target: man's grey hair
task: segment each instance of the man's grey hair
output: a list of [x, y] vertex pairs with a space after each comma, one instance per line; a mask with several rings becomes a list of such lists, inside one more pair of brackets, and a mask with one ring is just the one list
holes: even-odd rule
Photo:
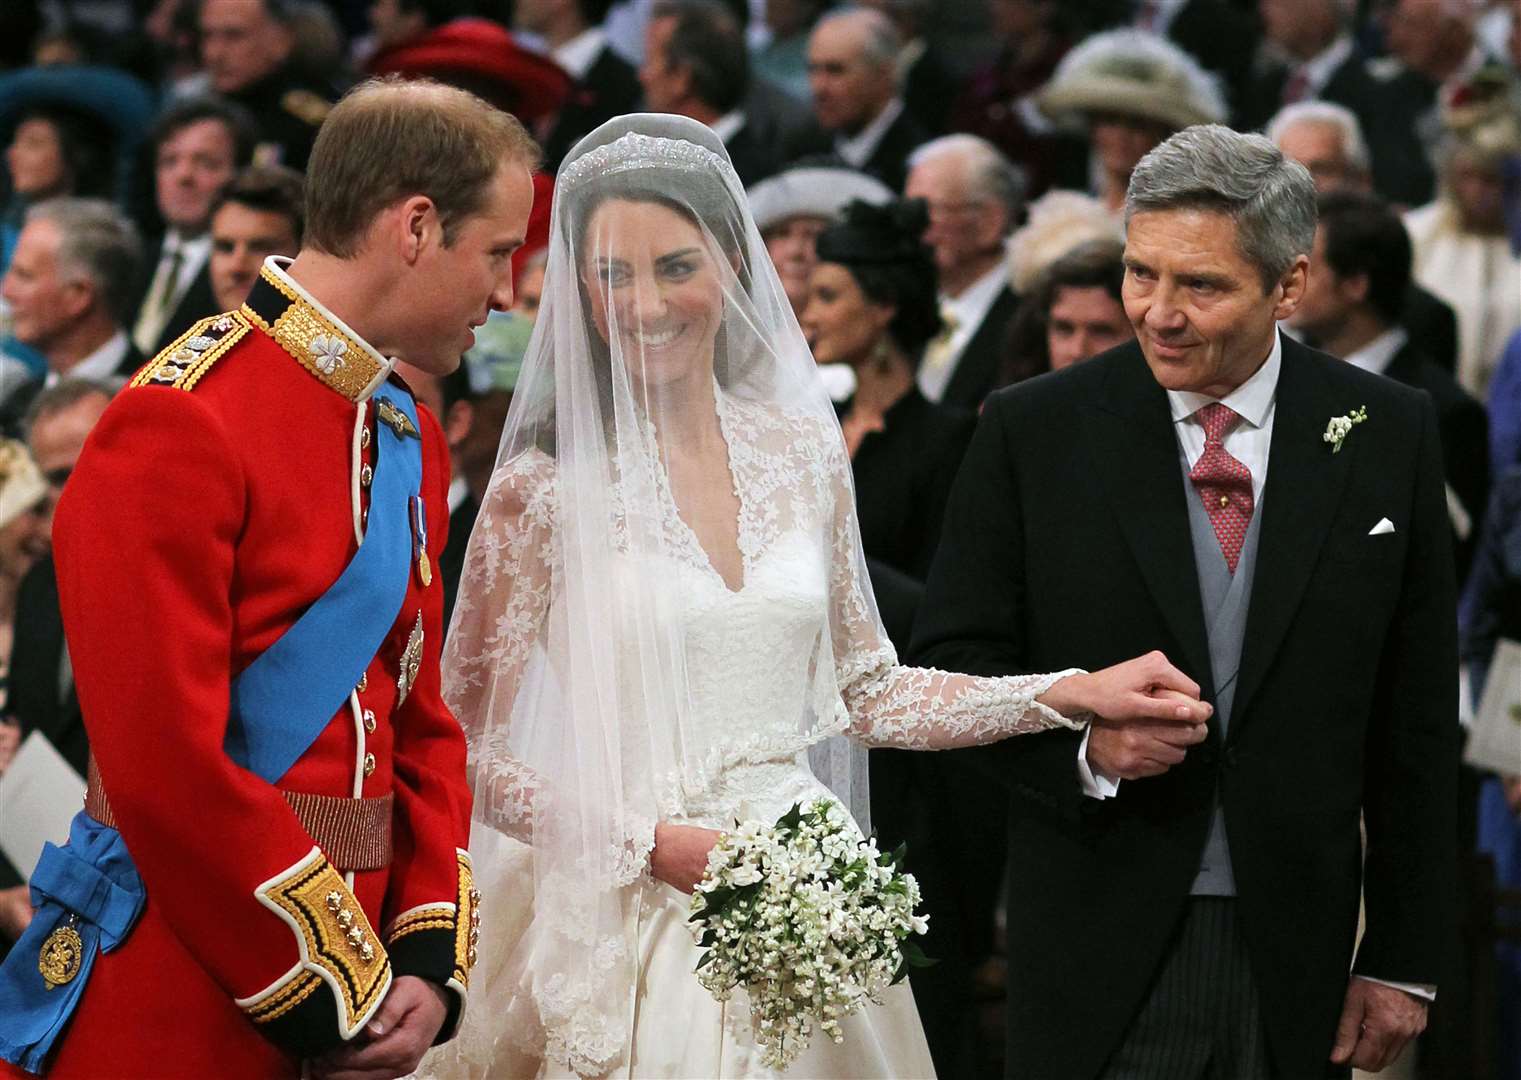
[[1025, 173], [987, 140], [971, 134], [956, 133], [934, 139], [918, 147], [907, 160], [911, 169], [931, 159], [955, 157], [963, 161], [968, 181], [976, 197], [997, 203], [1006, 210], [1006, 233], [1019, 225], [1023, 214], [1028, 187]]
[[1371, 172], [1371, 160], [1360, 122], [1353, 112], [1341, 105], [1325, 101], [1303, 101], [1284, 106], [1270, 121], [1266, 130], [1267, 137], [1276, 145], [1281, 145], [1282, 139], [1290, 128], [1303, 124], [1318, 124], [1336, 129], [1339, 136], [1341, 151], [1349, 166], [1365, 175]]
[[823, 16], [815, 26], [815, 30], [825, 25], [838, 22], [847, 22], [859, 30], [862, 36], [862, 56], [867, 62], [880, 69], [890, 69], [896, 70], [903, 44], [901, 36], [893, 23], [887, 16], [872, 8], [850, 8]]
[[1125, 199], [1126, 226], [1136, 213], [1173, 210], [1208, 210], [1227, 214], [1234, 222], [1240, 253], [1258, 269], [1265, 291], [1273, 287], [1301, 255], [1308, 255], [1313, 245], [1317, 216], [1316, 190], [1307, 168], [1289, 159], [1263, 134], [1242, 134], [1221, 125], [1196, 125], [1174, 134], [1147, 154], [1132, 173]]
[[59, 273], [67, 277], [87, 279], [93, 285], [99, 301], [119, 325], [126, 325], [142, 259], [141, 245], [136, 229], [124, 215], [107, 200], [58, 196], [41, 202], [28, 209], [26, 223], [45, 221], [54, 225], [60, 236], [58, 254]]
[[41, 391], [27, 409], [22, 421], [22, 428], [28, 440], [36, 423], [67, 411], [86, 399], [100, 397], [109, 402], [114, 396], [117, 389], [103, 381], [84, 377], [64, 377], [51, 387]]

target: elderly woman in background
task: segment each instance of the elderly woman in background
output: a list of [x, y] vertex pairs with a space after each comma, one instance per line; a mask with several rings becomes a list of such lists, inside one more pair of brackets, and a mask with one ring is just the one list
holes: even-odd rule
[[1173, 133], [1194, 124], [1224, 123], [1228, 108], [1218, 83], [1193, 58], [1164, 38], [1145, 31], [1122, 29], [1093, 35], [1065, 55], [1051, 79], [1036, 99], [1040, 108], [1055, 124], [1086, 125], [1090, 147], [1091, 191], [1117, 216], [1123, 207], [1129, 176], [1143, 156]]
[[0, 440], [0, 773], [4, 772], [15, 752], [19, 739], [19, 728], [3, 716], [8, 692], [10, 659], [14, 638], [17, 591], [22, 578], [46, 548], [47, 540], [44, 511], [48, 495], [47, 483], [24, 445], [16, 440]]
[[1405, 215], [1413, 246], [1415, 281], [1452, 306], [1458, 319], [1458, 380], [1483, 402], [1509, 337], [1521, 327], [1521, 261], [1515, 256], [1505, 224], [1504, 173], [1508, 161], [1521, 154], [1521, 115], [1508, 77], [1484, 75], [1474, 81], [1460, 104], [1447, 107], [1445, 119], [1448, 130], [1439, 165], [1440, 191], [1436, 200]]

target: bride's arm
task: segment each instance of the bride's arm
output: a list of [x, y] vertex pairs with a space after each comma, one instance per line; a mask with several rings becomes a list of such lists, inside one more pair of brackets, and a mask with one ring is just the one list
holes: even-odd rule
[[538, 775], [510, 755], [509, 722], [526, 665], [542, 634], [554, 584], [556, 498], [554, 462], [545, 455], [532, 450], [495, 473], [477, 519], [461, 580], [453, 620], [443, 653], [444, 698], [467, 735], [469, 771], [475, 795], [475, 816], [516, 839], [529, 842], [534, 805], [542, 787]]

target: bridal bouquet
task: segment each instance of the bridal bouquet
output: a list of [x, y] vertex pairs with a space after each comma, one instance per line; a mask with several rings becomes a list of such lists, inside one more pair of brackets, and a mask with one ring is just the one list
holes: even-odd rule
[[823, 798], [809, 806], [797, 805], [772, 826], [750, 821], [725, 834], [710, 853], [706, 873], [694, 892], [690, 920], [703, 954], [697, 966], [698, 981], [720, 1001], [728, 1000], [738, 985], [747, 989], [757, 1038], [767, 1066], [783, 1070], [809, 1045], [815, 1021], [837, 1043], [844, 1039], [839, 1022], [906, 976], [908, 967], [930, 963], [908, 935], [925, 933], [928, 921], [914, 912], [921, 895], [914, 877], [897, 869], [904, 849], [885, 855], [857, 835], [843, 807]]

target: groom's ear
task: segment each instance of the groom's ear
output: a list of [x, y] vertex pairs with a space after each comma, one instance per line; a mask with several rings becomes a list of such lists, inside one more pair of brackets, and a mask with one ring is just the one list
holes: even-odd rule
[[1274, 317], [1276, 321], [1281, 321], [1289, 317], [1296, 311], [1304, 296], [1307, 284], [1310, 263], [1307, 255], [1301, 254], [1274, 286], [1272, 290], [1274, 301]]

